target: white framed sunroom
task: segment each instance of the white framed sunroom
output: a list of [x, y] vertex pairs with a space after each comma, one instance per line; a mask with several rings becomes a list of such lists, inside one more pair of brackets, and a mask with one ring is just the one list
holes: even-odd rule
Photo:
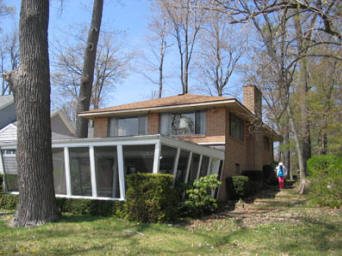
[[[77, 139], [58, 140], [52, 141], [53, 161], [53, 172], [56, 197], [104, 200], [125, 200], [126, 185], [125, 180], [126, 175], [137, 172], [154, 173], [165, 173], [174, 175], [174, 184], [189, 183], [200, 177], [212, 174], [220, 175], [223, 166], [224, 152], [219, 150], [173, 138], [160, 135], [146, 135], [142, 136]], [[16, 143], [0, 145], [0, 153], [2, 169], [5, 174], [4, 184], [6, 193], [17, 194], [16, 178], [17, 172], [13, 154], [8, 156], [8, 152], [15, 153]]]

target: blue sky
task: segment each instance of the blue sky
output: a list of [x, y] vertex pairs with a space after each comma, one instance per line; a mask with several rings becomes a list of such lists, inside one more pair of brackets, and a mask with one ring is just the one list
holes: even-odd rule
[[[146, 37], [148, 33], [148, 25], [151, 15], [149, 4], [149, 0], [105, 0], [104, 10], [101, 30], [110, 31], [121, 31], [124, 36], [124, 51], [135, 51], [140, 53], [147, 50], [148, 46], [146, 41]], [[49, 33], [50, 49], [54, 42], [58, 40], [63, 43], [63, 40], [68, 41], [76, 33], [75, 28], [90, 24], [92, 5], [93, 1], [87, 0], [63, 0], [63, 6], [61, 10], [60, 0], [51, 0], [50, 14]], [[121, 83], [117, 85], [113, 92], [107, 100], [105, 106], [117, 105], [135, 101], [149, 99], [152, 91], [156, 86], [152, 84], [140, 74], [134, 70], [130, 70], [125, 80]], [[165, 96], [173, 95], [181, 93], [181, 88], [176, 64], [178, 60], [175, 53], [170, 53], [167, 57], [172, 78], [168, 80], [166, 85]], [[16, 7], [16, 12], [12, 17], [2, 18], [1, 26], [4, 33], [17, 25], [19, 21], [20, 0], [4, 0], [4, 3]], [[196, 85], [196, 81], [192, 78], [189, 85]], [[192, 90], [190, 86], [190, 93], [199, 93], [198, 91]], [[136, 66], [136, 60], [132, 60], [132, 66]], [[231, 82], [240, 83], [238, 79]]]

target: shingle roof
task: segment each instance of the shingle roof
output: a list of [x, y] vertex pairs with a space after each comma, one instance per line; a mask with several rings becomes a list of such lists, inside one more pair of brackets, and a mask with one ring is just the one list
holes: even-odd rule
[[8, 95], [4, 96], [0, 96], [0, 109], [1, 109], [9, 105], [10, 104], [14, 103], [13, 95]]
[[235, 99], [234, 98], [214, 96], [209, 96], [189, 94], [179, 95], [161, 98], [143, 101], [136, 102], [128, 104], [120, 105], [101, 109], [97, 109], [84, 112], [80, 114], [93, 113], [97, 113], [110, 111], [133, 110], [148, 108], [161, 107], [173, 106], [191, 104], [211, 102], [216, 102]]

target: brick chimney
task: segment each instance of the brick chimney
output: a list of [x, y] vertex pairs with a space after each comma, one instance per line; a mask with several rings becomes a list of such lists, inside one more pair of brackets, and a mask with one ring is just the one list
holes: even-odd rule
[[262, 94], [260, 90], [254, 85], [250, 84], [251, 85], [247, 85], [243, 86], [243, 105], [244, 105], [253, 113], [259, 118], [262, 119]]

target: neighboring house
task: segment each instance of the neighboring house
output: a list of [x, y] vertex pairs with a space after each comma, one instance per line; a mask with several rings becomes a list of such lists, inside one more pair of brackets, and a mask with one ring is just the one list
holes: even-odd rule
[[[92, 119], [94, 123], [94, 137], [113, 137], [160, 134], [192, 142], [201, 145], [223, 150], [225, 157], [221, 179], [224, 183], [225, 177], [239, 174], [245, 170], [262, 170], [264, 166], [272, 164], [273, 160], [273, 142], [281, 139], [279, 135], [266, 125], [262, 123], [262, 94], [255, 85], [248, 85], [243, 87], [243, 104], [234, 98], [185, 94], [122, 105], [106, 108], [92, 110], [78, 114], [84, 118]], [[220, 193], [220, 199], [225, 200], [225, 193]]]
[[[51, 113], [51, 120], [52, 140], [68, 139], [73, 138], [75, 133], [74, 129], [70, 123], [61, 111], [58, 110]], [[6, 144], [15, 142], [17, 139], [17, 122], [13, 122], [0, 129], [0, 144]], [[6, 168], [10, 170], [16, 170], [15, 151], [11, 150], [7, 150], [2, 154], [5, 156], [10, 156], [7, 161], [4, 162]], [[3, 173], [2, 167], [3, 165], [1, 164], [2, 160], [0, 156], [0, 173]]]
[[0, 130], [9, 124], [16, 121], [16, 114], [14, 102], [13, 95], [8, 95], [4, 96], [0, 96]]

